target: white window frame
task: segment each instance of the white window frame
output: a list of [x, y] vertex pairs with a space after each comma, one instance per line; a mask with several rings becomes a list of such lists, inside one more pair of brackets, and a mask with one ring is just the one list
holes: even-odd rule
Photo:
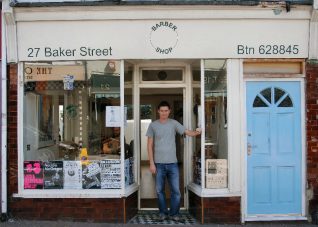
[[205, 147], [205, 134], [204, 103], [205, 99], [204, 94], [205, 90], [204, 87], [204, 59], [201, 59], [201, 108], [202, 114], [201, 125], [202, 129], [201, 140], [201, 186], [191, 182], [188, 188], [197, 195], [201, 197], [228, 197], [241, 196], [241, 130], [241, 122], [242, 112], [240, 104], [242, 94], [241, 91], [240, 85], [243, 78], [241, 63], [239, 59], [227, 59], [227, 93], [228, 133], [228, 187], [223, 189], [209, 189], [205, 188], [205, 152], [203, 152]]
[[[24, 189], [24, 172], [23, 165], [24, 161], [23, 150], [23, 132], [24, 124], [23, 126], [24, 90], [24, 65], [21, 61], [18, 65], [17, 102], [17, 127], [18, 139], [17, 137], [18, 145], [17, 144], [18, 152], [18, 193], [13, 194], [13, 197], [32, 198], [119, 198], [126, 197], [138, 190], [138, 186], [136, 182], [133, 184], [125, 187], [124, 164], [124, 118], [122, 118], [121, 127], [121, 144], [121, 188], [119, 189], [50, 189], [49, 190], [43, 189]], [[120, 73], [120, 105], [121, 115], [124, 116], [124, 60], [121, 60], [120, 65], [121, 70]]]

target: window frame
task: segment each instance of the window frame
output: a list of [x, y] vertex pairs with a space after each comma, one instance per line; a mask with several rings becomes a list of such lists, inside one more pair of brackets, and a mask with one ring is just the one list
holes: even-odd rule
[[[228, 149], [228, 187], [219, 189], [209, 189], [205, 187], [205, 152], [201, 152], [201, 185], [197, 185], [192, 181], [189, 185], [188, 189], [201, 197], [222, 197], [241, 196], [241, 149], [241, 118], [242, 114], [241, 107], [242, 96], [241, 91], [241, 82], [243, 78], [242, 62], [238, 59], [226, 59], [227, 88], [227, 105]], [[203, 114], [205, 111], [205, 90], [204, 81], [205, 71], [204, 60], [214, 60], [212, 59], [201, 59], [201, 110], [202, 114], [201, 123], [202, 130], [201, 139], [201, 151], [205, 151], [205, 114]]]

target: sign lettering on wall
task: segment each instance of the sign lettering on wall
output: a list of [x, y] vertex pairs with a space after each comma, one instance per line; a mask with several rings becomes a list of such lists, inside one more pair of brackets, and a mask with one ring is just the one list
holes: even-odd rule
[[[161, 21], [151, 26], [150, 41], [152, 46], [158, 54], [159, 53], [165, 55], [170, 54], [176, 46], [178, 42], [178, 37], [177, 26], [172, 23], [173, 22], [165, 21]], [[162, 39], [162, 36], [164, 36], [164, 39]]]
[[73, 66], [67, 65], [61, 66], [53, 65], [55, 66], [41, 65], [32, 65], [26, 64], [24, 70], [25, 83], [26, 82], [37, 81], [63, 81], [63, 80], [66, 75], [70, 75], [74, 76], [74, 80], [76, 81], [83, 80], [85, 79], [85, 75], [84, 66]]
[[281, 19], [277, 20], [237, 20], [233, 19], [219, 20], [203, 20], [101, 20], [95, 21], [91, 20], [85, 21], [49, 21], [45, 22], [29, 21], [17, 22], [18, 52], [19, 61], [39, 61], [76, 60], [137, 59], [187, 59], [216, 58], [308, 58], [309, 20], [300, 19], [296, 20]]

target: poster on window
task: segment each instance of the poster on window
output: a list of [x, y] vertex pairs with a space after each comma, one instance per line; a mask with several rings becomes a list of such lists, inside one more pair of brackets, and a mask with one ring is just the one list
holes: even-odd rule
[[129, 185], [133, 184], [134, 182], [134, 157], [130, 157], [129, 160]]
[[82, 166], [80, 161], [63, 161], [64, 179], [64, 189], [82, 189]]
[[120, 160], [116, 159], [109, 159], [105, 160], [102, 160], [101, 163], [101, 188], [104, 189], [117, 189], [121, 188], [121, 167]]
[[105, 117], [106, 127], [120, 127], [121, 125], [121, 119], [120, 106], [106, 106], [106, 113]]
[[43, 189], [43, 171], [42, 162], [40, 161], [24, 161], [24, 189]]
[[129, 166], [130, 160], [129, 158], [127, 159], [125, 159], [124, 166], [125, 182], [125, 186], [128, 186], [130, 184], [129, 179], [130, 170]]
[[134, 161], [133, 157], [129, 157], [131, 158], [125, 159], [125, 166], [124, 164], [125, 168], [124, 172], [125, 174], [125, 184], [126, 186], [130, 185], [134, 183], [134, 173], [133, 169], [134, 165]]
[[63, 187], [63, 162], [61, 161], [48, 161], [50, 162], [45, 162], [43, 163], [44, 175], [44, 189], [62, 189]]
[[92, 161], [85, 164], [83, 164], [82, 167], [82, 185], [83, 189], [100, 189], [101, 187], [101, 170], [99, 161]]

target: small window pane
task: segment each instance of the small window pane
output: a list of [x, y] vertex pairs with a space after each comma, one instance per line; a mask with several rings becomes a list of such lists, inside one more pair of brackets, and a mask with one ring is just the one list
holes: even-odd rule
[[293, 105], [292, 101], [288, 95], [279, 105], [278, 107], [293, 107]]
[[258, 96], [254, 99], [253, 106], [254, 107], [267, 107], [268, 105]]
[[286, 92], [278, 88], [275, 88], [275, 103], [277, 103], [277, 102], [285, 93]]
[[262, 96], [270, 103], [271, 103], [271, 88], [266, 88], [268, 89], [264, 89], [261, 93]]
[[142, 81], [182, 81], [183, 79], [183, 74], [182, 70], [143, 70], [142, 73]]

